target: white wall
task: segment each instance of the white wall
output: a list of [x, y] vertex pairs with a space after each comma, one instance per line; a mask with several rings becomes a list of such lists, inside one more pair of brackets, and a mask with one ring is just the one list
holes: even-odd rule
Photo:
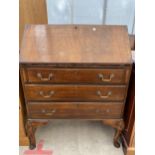
[[102, 24], [123, 25], [127, 25], [129, 33], [134, 33], [134, 13], [135, 11], [134, 0], [47, 0], [48, 19], [48, 23], [51, 24]]

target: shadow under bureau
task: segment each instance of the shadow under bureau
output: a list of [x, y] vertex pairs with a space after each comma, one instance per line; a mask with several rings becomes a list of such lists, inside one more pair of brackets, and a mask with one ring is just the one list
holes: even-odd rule
[[27, 134], [30, 141], [30, 150], [36, 147], [35, 135], [37, 127], [47, 124], [49, 120], [56, 119], [78, 119], [99, 120], [103, 122], [104, 124], [109, 125], [116, 129], [113, 141], [115, 146], [120, 147], [119, 138], [124, 126], [123, 115], [132, 64], [130, 47], [127, 28], [123, 26], [75, 25], [26, 25], [22, 42], [20, 53], [20, 72], [24, 94], [27, 114], [26, 125]]

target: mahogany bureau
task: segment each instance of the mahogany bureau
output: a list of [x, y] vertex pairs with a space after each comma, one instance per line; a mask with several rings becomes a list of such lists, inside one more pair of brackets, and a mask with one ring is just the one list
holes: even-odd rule
[[52, 119], [77, 119], [100, 120], [105, 124], [111, 126], [116, 129], [113, 141], [115, 146], [119, 148], [119, 137], [124, 127], [123, 114], [132, 64], [130, 45], [126, 26], [81, 25], [26, 25], [22, 42], [20, 53], [20, 72], [24, 94], [27, 114], [26, 125], [27, 133], [30, 143], [30, 150], [36, 147], [35, 132], [37, 127], [48, 123]]

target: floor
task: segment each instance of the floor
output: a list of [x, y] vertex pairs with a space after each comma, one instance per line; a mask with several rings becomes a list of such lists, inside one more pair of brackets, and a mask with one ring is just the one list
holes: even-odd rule
[[[39, 143], [41, 139], [42, 140], [44, 141], [43, 148], [42, 150], [46, 150], [48, 152], [52, 151], [52, 153], [42, 154], [40, 152], [36, 153], [24, 152], [29, 149], [28, 148], [28, 147], [21, 146], [20, 149], [20, 155], [34, 155], [32, 154], [39, 155], [91, 155], [123, 155], [123, 152], [121, 146], [119, 149], [114, 147], [112, 141], [112, 140], [114, 133], [114, 129], [108, 126], [103, 125], [101, 122], [94, 121], [74, 120], [54, 120], [51, 122], [46, 126], [41, 127], [37, 129], [36, 136], [37, 143]], [[38, 149], [39, 151], [39, 146]]]

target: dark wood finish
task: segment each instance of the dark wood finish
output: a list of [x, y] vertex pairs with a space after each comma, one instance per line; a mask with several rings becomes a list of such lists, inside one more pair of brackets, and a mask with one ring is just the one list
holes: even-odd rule
[[26, 108], [25, 104], [23, 91], [22, 86], [21, 79], [19, 76], [19, 145], [23, 146], [28, 145], [29, 145], [29, 141], [27, 136], [26, 133], [25, 127], [26, 117], [25, 118], [26, 114], [26, 110], [25, 106]]
[[[23, 35], [25, 24], [29, 24], [27, 23], [34, 24], [46, 24], [48, 23], [47, 18], [46, 1], [47, 0], [19, 0], [19, 46], [21, 46], [21, 42]], [[23, 146], [25, 145], [29, 145], [29, 141], [27, 136], [25, 132], [25, 120], [26, 116], [24, 112], [22, 111], [25, 109], [24, 104], [24, 100], [22, 99], [21, 92], [19, 97], [20, 99], [19, 122], [19, 145]], [[19, 90], [20, 92], [22, 91], [22, 87], [20, 84], [19, 86]]]
[[95, 85], [96, 86], [92, 85], [25, 85], [25, 93], [28, 101], [29, 100], [38, 100], [45, 101], [43, 100], [58, 101], [101, 101], [123, 101], [125, 98], [125, 94], [126, 86], [120, 85], [122, 86], [109, 86], [103, 85], [105, 86]]
[[125, 137], [122, 136], [123, 147], [124, 153], [126, 155], [135, 155], [135, 126], [134, 124], [132, 131], [132, 133], [130, 138], [130, 142], [131, 143], [127, 144]]
[[32, 149], [36, 146], [35, 137], [35, 131], [38, 126], [45, 124], [47, 124], [48, 120], [61, 118], [62, 119], [79, 119], [102, 120], [104, 124], [109, 125], [116, 129], [116, 133], [114, 137], [114, 144], [117, 148], [120, 146], [118, 141], [121, 133], [124, 127], [123, 113], [131, 70], [131, 57], [129, 40], [126, 27], [122, 26], [86, 26], [82, 25], [74, 26], [76, 25], [69, 26], [37, 25], [39, 26], [32, 25], [28, 25], [25, 30], [20, 56], [20, 70], [26, 103], [27, 115], [27, 130], [30, 141], [30, 148]]
[[46, 24], [48, 23], [47, 16], [46, 0], [19, 0], [19, 24], [20, 22], [19, 27], [19, 42], [21, 45], [21, 41], [23, 37], [23, 35], [25, 24]]
[[35, 133], [38, 126], [46, 125], [48, 122], [47, 120], [36, 120], [38, 121], [32, 120], [34, 121], [30, 120], [27, 120], [26, 126], [27, 130], [27, 132], [30, 142], [30, 149], [34, 149], [36, 146], [36, 144]]
[[26, 81], [24, 82], [31, 83], [63, 83], [87, 83], [102, 84], [111, 83], [118, 84], [127, 83], [126, 78], [129, 78], [126, 72], [128, 70], [120, 68], [116, 69], [109, 68], [105, 69], [87, 69], [63, 68], [59, 69], [55, 68], [51, 69], [50, 67], [43, 68], [37, 67], [33, 68], [31, 67], [25, 69], [25, 73], [27, 77]]
[[19, 99], [20, 103], [19, 104], [19, 144], [22, 146], [29, 145], [29, 141], [25, 131], [25, 120], [23, 119], [25, 119], [23, 110], [23, 106], [22, 105], [23, 101], [21, 101], [21, 96]]
[[133, 144], [134, 138], [133, 139], [134, 133], [135, 116], [135, 65], [133, 65], [129, 86], [129, 90], [128, 91], [126, 103], [124, 116], [125, 124], [125, 128], [122, 135], [123, 146], [125, 154], [128, 154], [128, 151], [129, 153], [131, 148], [131, 152], [134, 152], [134, 148]]
[[28, 117], [31, 118], [37, 119], [44, 118], [48, 119], [53, 118], [62, 118], [60, 119], [67, 118], [76, 118], [85, 119], [94, 118], [98, 119], [107, 118], [121, 118], [123, 114], [124, 105], [123, 103], [115, 102], [110, 103], [96, 102], [87, 102], [89, 103], [83, 102], [40, 102], [31, 102], [27, 104], [28, 110]]
[[107, 26], [95, 25], [97, 26], [92, 25], [86, 26], [88, 25], [78, 25], [74, 26], [70, 25], [28, 25], [25, 29], [23, 41], [22, 42], [20, 58], [20, 62], [25, 63], [92, 63], [121, 64], [125, 63], [127, 64], [131, 64], [130, 41], [129, 43], [127, 28], [124, 26]]

